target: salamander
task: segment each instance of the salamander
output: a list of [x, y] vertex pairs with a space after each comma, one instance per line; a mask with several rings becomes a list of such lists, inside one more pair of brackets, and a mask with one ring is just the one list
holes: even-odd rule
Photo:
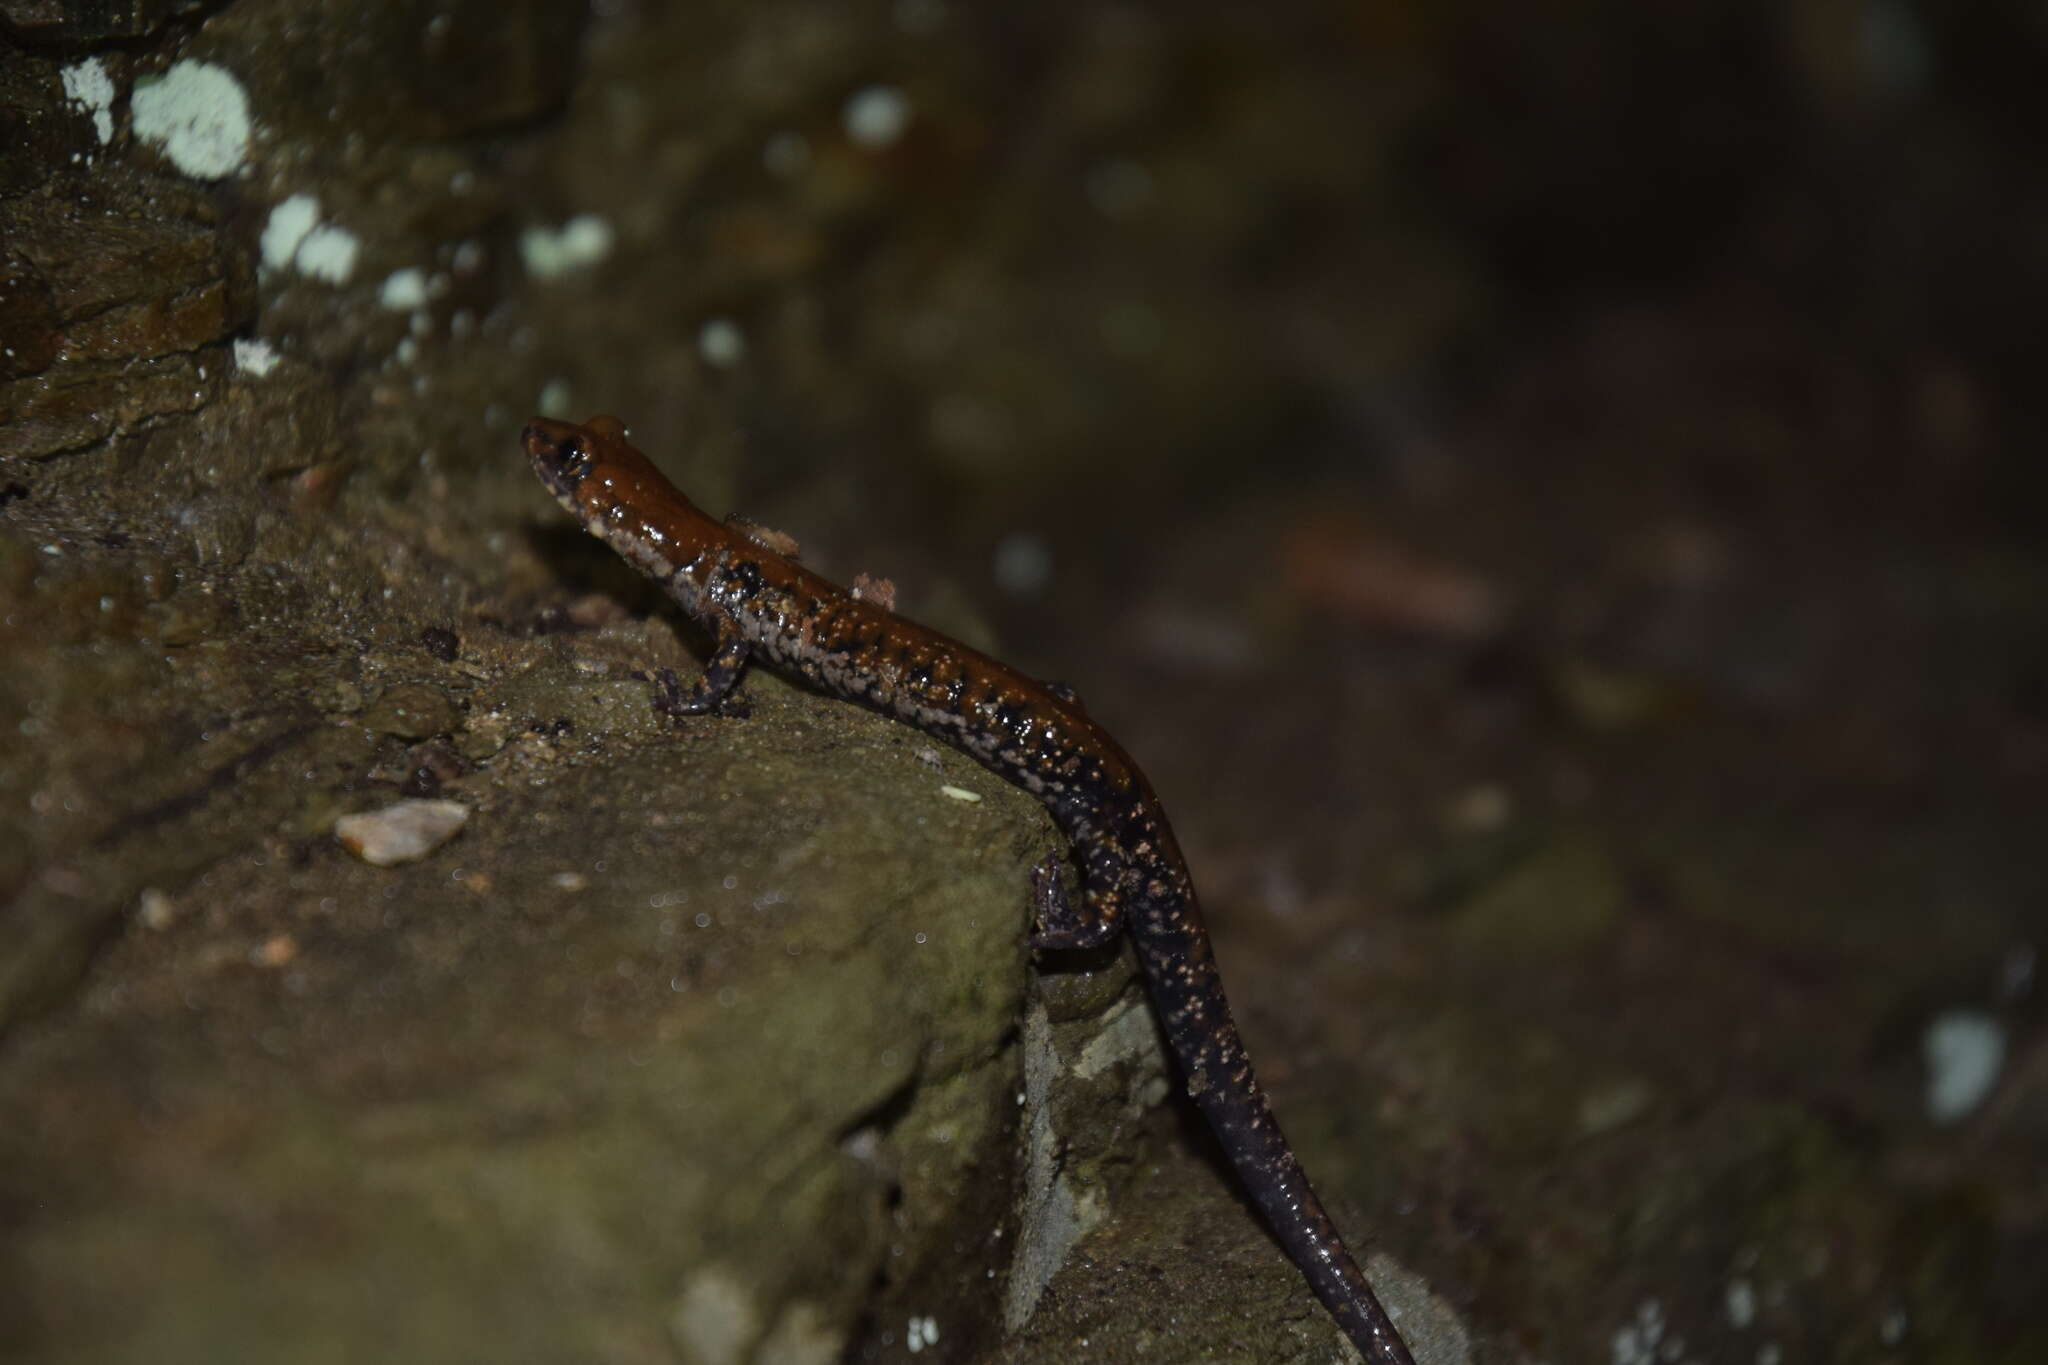
[[701, 675], [686, 689], [666, 669], [658, 674], [657, 706], [678, 718], [729, 709], [744, 666], [756, 658], [836, 697], [873, 709], [944, 741], [1043, 802], [1074, 854], [1082, 892], [1077, 902], [1064, 892], [1061, 862], [1052, 854], [1032, 874], [1037, 950], [1087, 949], [1127, 933], [1186, 1087], [1268, 1225], [1352, 1342], [1373, 1365], [1413, 1365], [1410, 1353], [1318, 1200], [1255, 1078], [1223, 989], [1188, 868], [1159, 801], [1138, 765], [1063, 687], [1041, 682], [838, 586], [767, 545], [746, 523], [721, 523], [698, 509], [631, 444], [619, 419], [599, 415], [580, 425], [536, 418], [523, 432], [522, 445], [539, 479], [574, 518], [642, 573], [709, 632], [713, 650]]

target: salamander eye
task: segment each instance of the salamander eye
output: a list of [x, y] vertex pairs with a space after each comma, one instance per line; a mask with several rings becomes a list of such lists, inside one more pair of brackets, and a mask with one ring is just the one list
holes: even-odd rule
[[574, 474], [583, 472], [589, 462], [590, 454], [587, 444], [581, 436], [567, 438], [560, 446], [560, 458], [564, 472]]

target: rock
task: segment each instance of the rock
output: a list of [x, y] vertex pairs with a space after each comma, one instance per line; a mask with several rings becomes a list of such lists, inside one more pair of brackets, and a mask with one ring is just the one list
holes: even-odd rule
[[0, 240], [8, 244], [0, 265], [0, 317], [13, 354], [0, 357], [0, 457], [38, 457], [83, 447], [166, 416], [197, 411], [226, 377], [225, 340], [254, 316], [253, 266], [245, 253], [218, 231], [218, 215], [204, 196], [182, 183], [108, 165], [90, 175], [60, 174], [36, 192], [0, 200]]
[[[601, 747], [521, 755], [516, 746], [463, 779], [485, 811], [463, 834], [461, 866], [488, 878], [452, 880], [452, 858], [373, 868], [319, 842], [297, 857], [227, 858], [174, 923], [114, 943], [77, 1007], [8, 1039], [0, 1077], [0, 1204], [24, 1212], [9, 1228], [9, 1270], [36, 1291], [3, 1325], [10, 1352], [97, 1365], [125, 1358], [292, 1360], [321, 1352], [373, 1357], [395, 1340], [420, 1357], [535, 1361], [678, 1358], [673, 1324], [699, 1360], [836, 1360], [887, 1267], [956, 1342], [987, 1309], [1009, 1245], [988, 1239], [1009, 1201], [1016, 1053], [1004, 1043], [1022, 1008], [1027, 870], [1044, 851], [1043, 815], [1008, 788], [971, 807], [938, 796], [938, 779], [973, 780], [964, 759], [935, 776], [874, 716], [789, 692], [763, 694], [749, 723], [593, 733]], [[133, 1286], [118, 1316], [102, 1311], [107, 1274]], [[578, 685], [560, 660], [542, 669], [560, 690]], [[276, 1311], [247, 1311], [252, 1274]], [[360, 735], [361, 726], [320, 723], [310, 735]]]
[[352, 853], [373, 866], [388, 867], [420, 860], [430, 855], [460, 832], [469, 819], [469, 808], [455, 801], [408, 799], [378, 810], [340, 817], [334, 824], [335, 837]]
[[441, 689], [425, 683], [401, 683], [388, 688], [362, 713], [361, 722], [371, 729], [407, 740], [419, 740], [454, 733], [461, 724], [461, 712], [452, 699]]
[[103, 0], [99, 3], [81, 4], [71, 0], [0, 0], [0, 17], [26, 39], [63, 43], [68, 46], [88, 46], [105, 39], [129, 39], [148, 36], [174, 17], [202, 8], [205, 0]]

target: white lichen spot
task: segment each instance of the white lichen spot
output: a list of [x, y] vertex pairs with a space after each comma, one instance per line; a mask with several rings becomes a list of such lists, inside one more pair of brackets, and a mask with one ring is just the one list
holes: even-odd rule
[[1756, 1291], [1752, 1283], [1744, 1278], [1737, 1278], [1728, 1284], [1725, 1297], [1725, 1307], [1728, 1320], [1737, 1330], [1749, 1328], [1755, 1321], [1757, 1305]]
[[380, 303], [384, 308], [394, 311], [407, 311], [421, 307], [430, 299], [432, 290], [426, 271], [416, 267], [406, 267], [392, 272], [384, 281], [380, 291]]
[[1927, 1071], [1926, 1104], [1930, 1119], [1939, 1124], [1955, 1123], [1970, 1113], [1990, 1094], [2003, 1067], [2006, 1035], [1998, 1021], [1978, 1010], [1950, 1010], [1931, 1021], [1923, 1038], [1923, 1055]]
[[966, 803], [979, 803], [983, 799], [981, 795], [970, 790], [947, 784], [940, 787], [941, 793], [949, 798]]
[[335, 837], [354, 855], [375, 866], [386, 867], [421, 860], [459, 834], [469, 816], [469, 808], [457, 802], [441, 800], [403, 800], [378, 810], [340, 817], [334, 824]]
[[699, 353], [706, 363], [721, 369], [734, 367], [744, 358], [746, 349], [745, 337], [738, 325], [729, 318], [720, 317], [707, 320], [700, 329], [698, 336]]
[[103, 145], [111, 141], [114, 129], [112, 106], [115, 95], [114, 85], [100, 59], [93, 57], [62, 69], [61, 76], [66, 98], [83, 109], [91, 116], [98, 140]]
[[160, 148], [178, 170], [197, 179], [214, 180], [232, 175], [243, 167], [253, 127], [245, 92], [230, 72], [215, 64], [187, 60], [176, 63], [160, 76], [138, 80], [130, 103], [135, 137]]
[[293, 257], [294, 266], [302, 273], [330, 284], [345, 284], [351, 276], [360, 250], [357, 236], [346, 229], [330, 224], [320, 224], [305, 235]]
[[866, 150], [881, 150], [895, 143], [907, 128], [911, 115], [911, 104], [902, 91], [892, 86], [876, 85], [864, 88], [849, 98], [842, 113], [843, 128], [850, 141]]
[[522, 258], [529, 273], [537, 278], [548, 279], [596, 264], [608, 256], [614, 241], [613, 229], [605, 219], [593, 214], [583, 214], [572, 218], [559, 229], [542, 226], [529, 227], [522, 232], [520, 241]]
[[281, 270], [290, 265], [301, 243], [317, 224], [319, 217], [319, 204], [315, 195], [300, 193], [290, 196], [273, 207], [258, 242], [263, 267], [272, 271]]
[[569, 419], [572, 391], [567, 380], [555, 377], [544, 384], [536, 400], [536, 409], [540, 415], [560, 420]]
[[906, 1345], [909, 1352], [913, 1354], [919, 1353], [927, 1346], [935, 1346], [939, 1339], [939, 1331], [934, 1318], [930, 1316], [912, 1316], [908, 1321], [906, 1332]]
[[1665, 1337], [1665, 1325], [1661, 1303], [1649, 1299], [1639, 1306], [1633, 1321], [1616, 1330], [1611, 1340], [1611, 1365], [1655, 1365], [1658, 1347]]
[[231, 349], [233, 358], [238, 370], [257, 378], [267, 376], [275, 367], [279, 359], [278, 353], [266, 342], [260, 339], [238, 339], [233, 340]]

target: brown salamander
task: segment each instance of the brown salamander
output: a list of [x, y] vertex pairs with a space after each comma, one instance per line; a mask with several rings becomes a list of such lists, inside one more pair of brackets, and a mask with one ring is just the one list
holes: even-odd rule
[[1057, 859], [1049, 857], [1033, 877], [1038, 919], [1032, 942], [1038, 949], [1084, 949], [1128, 932], [1186, 1086], [1267, 1222], [1352, 1342], [1374, 1365], [1412, 1365], [1411, 1356], [1319, 1202], [1256, 1081], [1226, 999], [1185, 860], [1148, 781], [1126, 752], [1065, 693], [842, 589], [746, 533], [703, 514], [628, 442], [621, 421], [602, 415], [581, 426], [537, 418], [523, 432], [523, 446], [539, 477], [569, 513], [664, 590], [712, 635], [713, 651], [701, 678], [686, 690], [664, 671], [656, 704], [675, 716], [707, 713], [726, 703], [748, 660], [757, 657], [835, 696], [865, 705], [945, 741], [1044, 802], [1077, 857], [1083, 893], [1077, 906], [1064, 894]]

